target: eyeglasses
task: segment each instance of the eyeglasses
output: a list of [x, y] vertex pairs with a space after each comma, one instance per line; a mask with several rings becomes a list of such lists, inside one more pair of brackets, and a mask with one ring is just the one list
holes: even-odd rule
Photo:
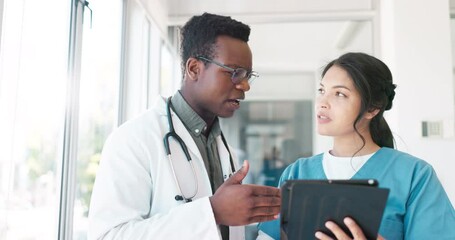
[[212, 63], [220, 67], [224, 68], [228, 70], [232, 73], [231, 78], [232, 83], [236, 85], [242, 82], [242, 80], [247, 79], [249, 84], [251, 84], [259, 75], [257, 72], [253, 71], [249, 71], [245, 69], [240, 67], [235, 69], [213, 60], [200, 56], [199, 56], [195, 58], [197, 59], [211, 63]]

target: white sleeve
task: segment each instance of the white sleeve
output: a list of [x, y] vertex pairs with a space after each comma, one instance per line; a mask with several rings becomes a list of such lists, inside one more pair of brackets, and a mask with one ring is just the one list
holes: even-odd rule
[[[208, 198], [204, 198], [180, 206], [172, 209], [169, 213], [163, 215], [158, 214], [146, 219], [133, 219], [127, 222], [121, 224], [111, 229], [103, 235], [99, 231], [98, 236], [90, 236], [90, 239], [165, 239], [204, 239], [211, 240], [220, 238], [217, 226], [215, 224], [207, 214], [208, 212], [212, 211], [211, 208], [207, 209], [207, 204], [210, 205]], [[106, 223], [113, 222], [106, 219]]]
[[[179, 205], [172, 199], [166, 200], [152, 195], [153, 185], [150, 167], [150, 152], [156, 151], [148, 139], [133, 138], [121, 130], [108, 139], [104, 147], [102, 157], [94, 185], [90, 206], [88, 239], [201, 239], [219, 239], [219, 230], [216, 224], [212, 208], [208, 197], [203, 197], [192, 202]], [[153, 200], [160, 203], [164, 210], [158, 213], [150, 215]], [[154, 156], [159, 157], [159, 153]]]

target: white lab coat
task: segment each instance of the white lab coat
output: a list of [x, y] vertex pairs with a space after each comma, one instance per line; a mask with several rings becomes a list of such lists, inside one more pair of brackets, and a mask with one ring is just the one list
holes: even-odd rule
[[[168, 158], [164, 151], [163, 138], [169, 129], [166, 111], [166, 103], [164, 98], [159, 97], [155, 106], [140, 116], [127, 122], [114, 131], [107, 140], [104, 146], [100, 163], [95, 182], [89, 212], [89, 239], [199, 239], [220, 239], [219, 229], [215, 221], [213, 211], [208, 197], [212, 195], [210, 183], [205, 166], [196, 144], [177, 115], [171, 112], [175, 130], [187, 145], [197, 173], [198, 191], [192, 203], [184, 203], [174, 199], [175, 195], [181, 194], [174, 178]], [[171, 151], [176, 175], [186, 196], [191, 196], [195, 188], [195, 180], [191, 167], [177, 143], [172, 138], [171, 143]], [[217, 142], [224, 175], [230, 175], [230, 164], [229, 155], [219, 136]], [[244, 227], [230, 227], [230, 239], [244, 239]], [[237, 168], [237, 160], [232, 149], [233, 159]]]

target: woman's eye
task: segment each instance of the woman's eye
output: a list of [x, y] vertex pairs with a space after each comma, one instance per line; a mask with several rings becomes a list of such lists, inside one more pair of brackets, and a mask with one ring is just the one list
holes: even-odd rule
[[342, 97], [346, 97], [346, 95], [341, 92], [336, 92], [336, 96]]
[[325, 91], [321, 88], [320, 88], [316, 91], [320, 94], [323, 94]]

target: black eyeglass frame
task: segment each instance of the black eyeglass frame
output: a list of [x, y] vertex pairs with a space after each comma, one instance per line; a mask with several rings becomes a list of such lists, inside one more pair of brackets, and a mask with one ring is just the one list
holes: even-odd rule
[[[196, 59], [212, 63], [218, 66], [228, 70], [232, 73], [231, 78], [232, 83], [236, 85], [236, 84], [240, 84], [244, 79], [247, 79], [249, 84], [250, 84], [254, 81], [253, 80], [259, 77], [258, 73], [254, 71], [248, 71], [247, 69], [240, 67], [236, 68], [232, 68], [221, 63], [205, 57], [201, 56], [197, 56]], [[245, 76], [241, 77], [237, 77], [236, 74], [242, 73], [240, 72], [245, 72]]]

